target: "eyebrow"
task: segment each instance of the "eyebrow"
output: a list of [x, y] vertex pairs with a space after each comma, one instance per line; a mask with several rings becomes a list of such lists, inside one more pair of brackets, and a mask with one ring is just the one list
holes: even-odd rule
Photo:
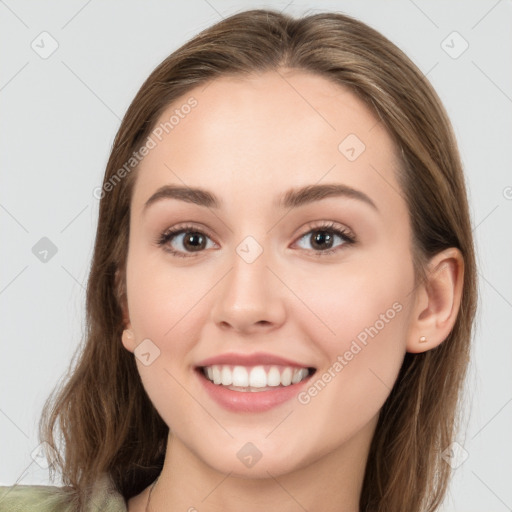
[[[286, 209], [293, 209], [325, 198], [334, 197], [345, 197], [359, 200], [370, 206], [378, 212], [378, 208], [370, 197], [363, 192], [343, 184], [324, 184], [322, 185], [310, 185], [289, 190], [277, 199], [275, 206]], [[174, 199], [209, 208], [219, 209], [222, 205], [222, 201], [212, 193], [204, 189], [173, 185], [166, 185], [159, 188], [146, 202], [143, 207], [143, 212], [147, 211], [150, 205], [165, 199]]]
[[288, 209], [296, 208], [328, 197], [345, 197], [360, 200], [378, 211], [378, 208], [371, 198], [363, 192], [343, 184], [324, 184], [322, 185], [311, 185], [287, 191], [277, 202], [277, 206]]

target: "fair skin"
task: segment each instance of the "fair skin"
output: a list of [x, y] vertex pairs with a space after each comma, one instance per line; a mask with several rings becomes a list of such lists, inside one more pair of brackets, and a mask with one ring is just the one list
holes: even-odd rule
[[[453, 326], [460, 302], [463, 268], [460, 253], [454, 249], [443, 251], [430, 260], [427, 282], [415, 283], [408, 209], [397, 182], [397, 150], [382, 124], [353, 93], [320, 77], [296, 70], [283, 70], [242, 78], [225, 77], [190, 91], [161, 116], [163, 122], [192, 95], [199, 104], [142, 160], [132, 196], [126, 279], [127, 289], [125, 348], [132, 352], [146, 338], [161, 352], [147, 367], [136, 359], [142, 382], [156, 409], [172, 431], [162, 472], [151, 498], [151, 511], [291, 511], [357, 512], [367, 455], [380, 411], [396, 379], [405, 353], [429, 350], [443, 342]], [[306, 403], [295, 397], [265, 411], [230, 410], [214, 400], [206, 390], [196, 366], [204, 359], [227, 353], [244, 354], [265, 353], [290, 359], [317, 370], [300, 389], [304, 393], [325, 373], [332, 375], [328, 383]], [[339, 184], [363, 193], [370, 201], [351, 195], [328, 196], [291, 208], [277, 206], [278, 199], [293, 187]], [[174, 198], [156, 200], [144, 211], [145, 202], [164, 184], [205, 189], [219, 200], [219, 208], [202, 206]], [[180, 234], [165, 243], [186, 257], [174, 256], [155, 241], [164, 230], [185, 224], [204, 235], [199, 251]], [[378, 332], [332, 376], [334, 363], [352, 347], [354, 339], [372, 325]], [[367, 148], [352, 162], [337, 147], [350, 134], [355, 134]], [[236, 249], [250, 235], [264, 251], [249, 264]], [[249, 468], [236, 454], [250, 441], [262, 456]], [[149, 488], [128, 501], [128, 512], [145, 511]], [[316, 245], [314, 235], [328, 230], [332, 245]], [[355, 243], [349, 243], [324, 224], [355, 237]]]

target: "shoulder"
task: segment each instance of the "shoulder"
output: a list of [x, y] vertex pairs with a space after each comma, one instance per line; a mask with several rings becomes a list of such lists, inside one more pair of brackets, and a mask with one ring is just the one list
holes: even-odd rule
[[[0, 512], [77, 512], [79, 508], [79, 502], [76, 492], [70, 487], [64, 487], [37, 485], [15, 485], [11, 486], [0, 486]], [[106, 512], [127, 512], [126, 502], [120, 493], [115, 490], [107, 477], [103, 476], [96, 484], [83, 510], [87, 512], [96, 512], [100, 510]]]
[[9, 487], [0, 486], [0, 512], [30, 512], [34, 511], [47, 512], [72, 512], [77, 505], [72, 492], [63, 488], [54, 486], [32, 485], [16, 485]]

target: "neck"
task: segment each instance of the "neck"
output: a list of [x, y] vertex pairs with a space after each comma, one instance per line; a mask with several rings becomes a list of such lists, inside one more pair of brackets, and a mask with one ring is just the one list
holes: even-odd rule
[[243, 478], [230, 473], [222, 473], [207, 465], [192, 452], [177, 438], [169, 437], [164, 467], [151, 495], [150, 512], [173, 512], [178, 511], [201, 512], [232, 512], [242, 510], [246, 512], [260, 512], [264, 510], [278, 510], [282, 512], [295, 512], [301, 509], [310, 512], [358, 512], [360, 495], [369, 448], [376, 424], [377, 417], [350, 441], [310, 463], [290, 473], [281, 474], [277, 471], [267, 470], [268, 478]]

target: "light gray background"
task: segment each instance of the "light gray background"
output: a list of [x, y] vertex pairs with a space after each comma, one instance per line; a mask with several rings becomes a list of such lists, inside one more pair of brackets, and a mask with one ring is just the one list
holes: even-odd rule
[[[2, 315], [0, 411], [0, 485], [48, 483], [47, 471], [39, 458], [36, 426], [44, 400], [66, 369], [82, 335], [85, 285], [92, 252], [98, 205], [91, 191], [100, 184], [111, 145], [125, 110], [145, 78], [162, 59], [203, 28], [235, 12], [253, 7], [273, 7], [294, 14], [333, 9], [350, 14], [373, 26], [402, 48], [429, 78], [443, 100], [454, 125], [467, 175], [480, 269], [480, 307], [468, 389], [467, 427], [460, 432], [459, 442], [468, 457], [457, 468], [443, 512], [512, 511], [512, 347], [509, 322], [512, 315], [512, 151], [512, 1], [369, 1], [273, 2], [200, 0], [178, 3], [158, 1], [76, 1], [46, 2], [0, 1], [0, 97], [1, 163], [0, 212], [2, 259], [0, 279], [0, 306]], [[48, 237], [59, 251], [44, 263], [31, 250], [42, 237]], [[51, 38], [39, 35], [46, 30], [58, 44], [57, 50], [45, 60], [31, 48], [32, 42], [50, 50]], [[452, 32], [457, 31], [470, 47], [455, 59], [465, 42]]]

